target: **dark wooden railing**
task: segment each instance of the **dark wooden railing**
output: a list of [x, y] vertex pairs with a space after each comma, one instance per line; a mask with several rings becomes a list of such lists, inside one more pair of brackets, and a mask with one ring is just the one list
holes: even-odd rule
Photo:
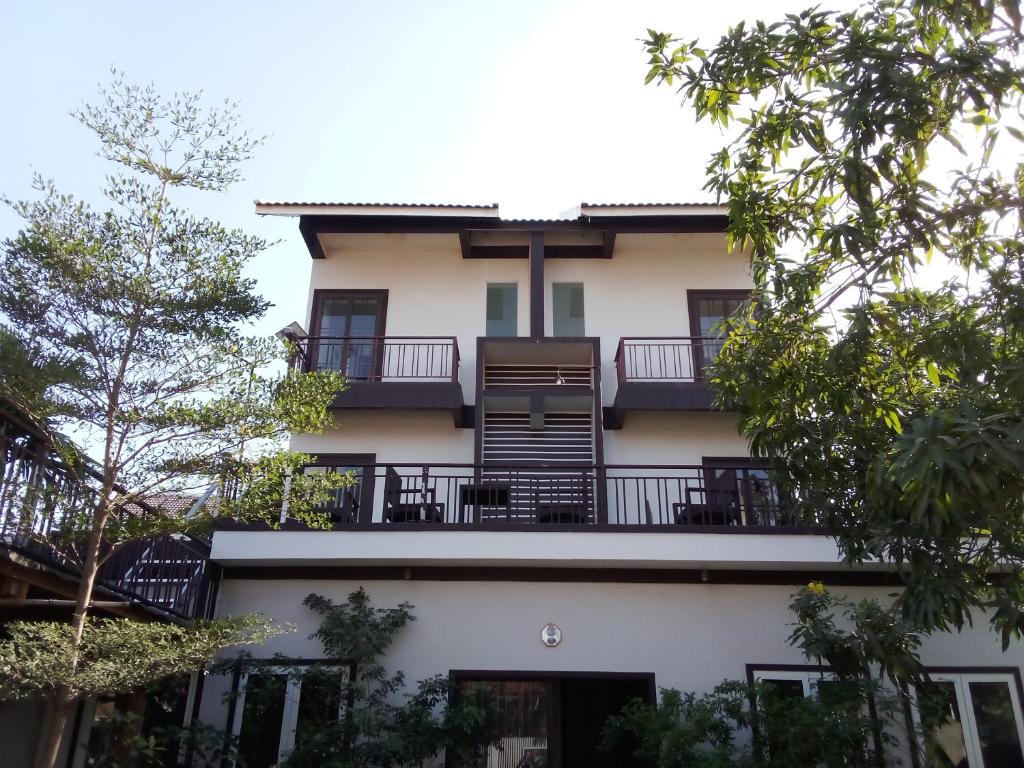
[[[98, 475], [84, 459], [76, 466], [69, 465], [38, 432], [6, 415], [0, 415], [0, 458], [3, 464], [0, 479], [0, 546], [75, 577], [78, 573], [98, 486]], [[115, 546], [104, 544], [101, 551], [105, 557], [97, 576], [97, 586], [108, 592], [186, 620], [212, 616], [214, 585], [207, 541], [184, 535], [166, 535]], [[117, 516], [144, 516], [155, 512], [145, 504], [133, 503], [117, 510]]]
[[813, 526], [798, 521], [765, 470], [752, 466], [639, 466], [621, 465], [587, 466], [416, 464], [369, 465], [352, 469], [358, 484], [338, 491], [334, 500], [323, 507], [338, 527], [361, 527], [446, 526], [504, 528], [568, 526], [573, 529], [620, 529], [653, 528], [677, 531], [737, 529], [762, 530]]
[[292, 367], [303, 371], [322, 370], [341, 371], [349, 379], [371, 381], [447, 381], [458, 382], [459, 354], [456, 338], [423, 336], [349, 337], [310, 336], [295, 340], [297, 347], [291, 363]]
[[694, 382], [703, 380], [705, 367], [712, 361], [722, 347], [722, 338], [704, 337], [632, 337], [620, 339], [615, 359], [619, 382]]

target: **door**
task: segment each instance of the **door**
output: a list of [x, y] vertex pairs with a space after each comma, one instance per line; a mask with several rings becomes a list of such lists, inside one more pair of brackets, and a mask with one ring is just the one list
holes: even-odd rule
[[313, 336], [317, 338], [314, 358], [316, 370], [333, 370], [341, 372], [350, 379], [367, 380], [382, 376], [383, 342], [387, 296], [387, 291], [332, 291], [317, 291], [314, 301]]
[[630, 701], [638, 698], [649, 703], [653, 702], [652, 676], [646, 675], [562, 675], [552, 673], [496, 673], [492, 678], [483, 673], [457, 673], [459, 696], [484, 696], [482, 703], [496, 712], [499, 731], [497, 743], [486, 750], [475, 763], [459, 768], [628, 768], [632, 747], [626, 745], [615, 754], [601, 752], [602, 731], [608, 718], [618, 713]]

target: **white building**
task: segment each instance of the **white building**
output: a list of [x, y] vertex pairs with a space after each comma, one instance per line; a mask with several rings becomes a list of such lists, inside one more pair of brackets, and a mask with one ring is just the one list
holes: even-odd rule
[[[317, 436], [295, 435], [292, 447], [317, 455], [319, 466], [354, 469], [362, 482], [338, 499], [335, 530], [220, 530], [214, 535], [212, 557], [223, 569], [218, 614], [258, 611], [298, 627], [256, 653], [306, 659], [320, 657], [316, 617], [301, 604], [312, 591], [340, 601], [362, 585], [378, 607], [413, 602], [417, 621], [403, 630], [384, 664], [414, 681], [436, 674], [501, 681], [549, 707], [536, 743], [553, 767], [604, 766], [594, 749], [604, 717], [634, 695], [653, 697], [659, 687], [706, 691], [724, 679], [806, 677], [808, 660], [788, 644], [790, 594], [813, 579], [854, 598], [889, 595], [899, 580], [883, 569], [843, 565], [834, 542], [816, 530], [792, 526], [764, 472], [751, 461], [735, 415], [715, 410], [700, 371], [717, 349], [712, 328], [743, 299], [751, 284], [747, 256], [726, 251], [725, 210], [712, 205], [582, 205], [578, 218], [532, 221], [501, 219], [497, 207], [257, 203], [257, 214], [296, 217], [314, 263], [305, 319], [304, 365], [342, 369], [352, 382], [336, 403], [338, 428]], [[1015, 720], [1009, 733], [1022, 743], [1020, 647], [1005, 652], [981, 620], [968, 632], [927, 638], [922, 658], [956, 690], [971, 768], [981, 768], [992, 701], [1004, 702]], [[245, 705], [225, 708], [219, 695], [232, 681], [209, 678], [202, 697], [203, 719], [241, 733]], [[299, 709], [291, 705], [273, 722], [263, 724], [268, 763], [287, 748]], [[542, 633], [557, 626], [558, 644], [545, 644]]]

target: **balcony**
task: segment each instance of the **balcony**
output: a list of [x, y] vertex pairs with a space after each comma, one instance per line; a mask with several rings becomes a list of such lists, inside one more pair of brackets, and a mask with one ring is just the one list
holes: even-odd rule
[[296, 351], [290, 363], [293, 369], [305, 371], [330, 370], [342, 372], [348, 381], [347, 389], [338, 395], [332, 407], [340, 409], [394, 409], [451, 411], [458, 426], [463, 426], [463, 396], [459, 376], [459, 351], [456, 337], [411, 336], [369, 337], [305, 336], [295, 339]]
[[625, 337], [620, 339], [615, 358], [618, 386], [614, 405], [605, 413], [605, 429], [621, 428], [629, 411], [707, 411], [713, 408], [713, 395], [702, 372], [721, 348], [722, 339], [710, 337]]
[[[359, 484], [339, 491], [336, 499], [322, 509], [331, 516], [335, 530], [359, 529], [392, 530], [643, 531], [703, 533], [742, 532], [750, 533], [815, 531], [815, 527], [797, 520], [765, 470], [752, 466], [540, 466], [433, 464], [377, 464], [351, 468]], [[238, 527], [225, 520], [224, 527]]]
[[[1, 572], [44, 590], [73, 597], [80, 571], [81, 551], [98, 475], [84, 462], [72, 468], [33, 430], [6, 417], [0, 417], [0, 536]], [[136, 604], [181, 621], [212, 616], [214, 584], [208, 541], [185, 535], [166, 535], [124, 544], [115, 550], [105, 543], [102, 552], [106, 557], [97, 574], [95, 598], [102, 601], [123, 602], [126, 608]], [[116, 511], [118, 515], [144, 515], [152, 511], [147, 505], [134, 503]]]

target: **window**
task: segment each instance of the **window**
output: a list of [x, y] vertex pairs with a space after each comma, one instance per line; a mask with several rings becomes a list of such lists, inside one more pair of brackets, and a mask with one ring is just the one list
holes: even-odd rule
[[337, 370], [354, 379], [369, 379], [379, 375], [388, 291], [328, 290], [315, 292], [311, 328], [313, 339], [310, 366], [318, 370]]
[[965, 672], [955, 673], [930, 672], [930, 682], [919, 686], [915, 692], [914, 721], [921, 734], [927, 765], [939, 768], [1020, 768], [1024, 765], [1024, 731], [1019, 693], [1019, 680], [1014, 673]]
[[552, 288], [553, 318], [553, 336], [558, 337], [585, 337], [584, 326], [584, 292], [582, 283], [553, 283]]
[[517, 335], [517, 283], [488, 283], [486, 301], [486, 337], [513, 337]]
[[325, 664], [307, 664], [297, 672], [295, 668], [264, 666], [240, 673], [232, 733], [238, 740], [238, 753], [245, 768], [270, 768], [282, 760], [307, 736], [339, 720], [343, 715], [343, 692], [347, 671], [341, 667]]
[[374, 489], [374, 466], [376, 459], [375, 454], [320, 455], [315, 464], [305, 467], [303, 471], [307, 473], [352, 473], [356, 484], [334, 490], [334, 499], [318, 507], [319, 511], [329, 514], [332, 522], [337, 525], [342, 525], [371, 520]]
[[691, 337], [698, 337], [701, 341], [694, 343], [694, 371], [702, 372], [705, 365], [713, 361], [723, 345], [719, 340], [726, 335], [726, 320], [737, 312], [749, 298], [749, 290], [690, 290], [688, 296]]
[[703, 457], [703, 484], [697, 490], [704, 492], [702, 502], [709, 507], [708, 512], [713, 516], [724, 517], [727, 524], [755, 525], [771, 526], [779, 524], [780, 500], [779, 491], [770, 478], [767, 468], [756, 466], [750, 458], [742, 457], [733, 458]]

